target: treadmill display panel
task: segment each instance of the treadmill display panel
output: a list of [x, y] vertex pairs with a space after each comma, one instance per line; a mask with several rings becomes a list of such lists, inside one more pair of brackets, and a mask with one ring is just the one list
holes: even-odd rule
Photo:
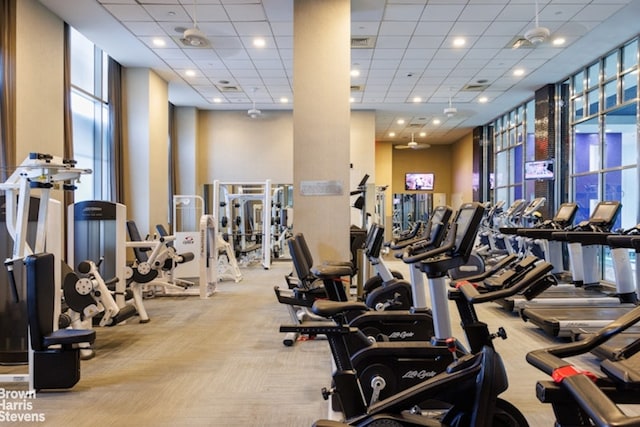
[[554, 219], [557, 222], [561, 222], [566, 223], [572, 220], [576, 210], [577, 205], [572, 203], [570, 204], [562, 204], [559, 209]]
[[595, 210], [591, 217], [590, 222], [596, 224], [612, 224], [615, 220], [616, 217], [619, 210], [620, 204], [616, 202], [602, 202], [597, 205]]

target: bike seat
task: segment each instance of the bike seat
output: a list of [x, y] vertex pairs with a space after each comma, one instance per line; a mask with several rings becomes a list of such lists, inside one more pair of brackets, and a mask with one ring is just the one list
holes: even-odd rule
[[323, 265], [314, 266], [311, 270], [313, 274], [317, 277], [321, 279], [328, 279], [341, 277], [346, 276], [350, 276], [352, 272], [352, 268], [349, 266], [333, 265], [321, 264]]
[[369, 309], [366, 304], [359, 302], [340, 301], [322, 300], [318, 300], [313, 303], [312, 310], [313, 313], [323, 317], [332, 317], [339, 314], [351, 311], [368, 311]]

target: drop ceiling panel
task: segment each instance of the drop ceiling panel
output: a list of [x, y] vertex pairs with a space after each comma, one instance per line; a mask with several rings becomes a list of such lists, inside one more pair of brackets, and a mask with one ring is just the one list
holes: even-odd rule
[[400, 50], [405, 48], [410, 39], [410, 36], [378, 36], [376, 44], [376, 50], [381, 49], [396, 49]]
[[[351, 93], [355, 100], [351, 108], [375, 110], [378, 136], [387, 117], [396, 118], [403, 115], [409, 124], [419, 115], [428, 117], [430, 129], [432, 118], [439, 117], [444, 122], [428, 134], [431, 142], [438, 143], [438, 138], [450, 138], [465, 132], [464, 127], [481, 125], [503, 111], [532, 96], [536, 87], [564, 77], [593, 58], [595, 49], [603, 53], [637, 34], [637, 18], [640, 14], [640, 2], [636, 0], [539, 0], [540, 24], [567, 38], [565, 49], [544, 44], [531, 49], [512, 49], [506, 45], [535, 25], [535, 4], [530, 0], [352, 0], [351, 36], [377, 36], [376, 48], [351, 50], [351, 66], [361, 71], [361, 76], [351, 78], [352, 85], [360, 85], [364, 90]], [[292, 98], [293, 64], [293, 0], [198, 0], [195, 10], [193, 0], [82, 0], [83, 14], [77, 13], [77, 3], [66, 0], [38, 0], [76, 28], [89, 28], [94, 41], [126, 66], [145, 66], [139, 60], [131, 61], [127, 41], [119, 50], [113, 28], [122, 28], [122, 37], [138, 42], [154, 61], [148, 65], [170, 81], [169, 94], [182, 101], [188, 98], [178, 89], [190, 84], [197, 94], [193, 105], [203, 108], [224, 109], [245, 109], [251, 106], [247, 91], [256, 86], [261, 110], [292, 108], [278, 103], [281, 96]], [[193, 17], [212, 43], [207, 49], [185, 48], [178, 40], [185, 28], [194, 27]], [[452, 92], [454, 104], [461, 114], [445, 121], [441, 113]], [[462, 86], [486, 79], [489, 87], [482, 92], [461, 92]], [[254, 36], [266, 37], [267, 49], [257, 50], [252, 43]], [[452, 42], [456, 36], [466, 36], [468, 42], [462, 49], [453, 49]], [[223, 80], [245, 92], [218, 92]], [[168, 45], [163, 50], [153, 46], [152, 39], [162, 37]], [[523, 77], [513, 76], [513, 67], [521, 67], [526, 71]], [[489, 103], [480, 106], [476, 100], [481, 94], [489, 97]], [[185, 77], [187, 66], [196, 69], [196, 77]], [[411, 102], [416, 95], [423, 99], [422, 105]], [[223, 97], [223, 103], [213, 104], [213, 97]], [[110, 28], [101, 36], [100, 25]], [[610, 22], [601, 23], [611, 15]], [[623, 6], [625, 11], [615, 14]]]
[[465, 7], [462, 5], [467, 2], [457, 2], [462, 4], [452, 4], [456, 2], [452, 1], [451, 4], [440, 5], [435, 2], [430, 2], [425, 8], [421, 18], [422, 21], [456, 21]]
[[151, 17], [143, 7], [138, 5], [126, 5], [112, 4], [108, 4], [104, 6], [115, 18], [121, 21], [150, 21], [153, 19]]
[[232, 21], [262, 21], [266, 20], [266, 16], [264, 10], [260, 4], [226, 4], [224, 8], [227, 14]]
[[496, 16], [500, 14], [504, 8], [504, 4], [471, 4], [471, 1], [463, 10], [459, 16], [457, 21], [483, 21], [490, 22], [494, 21]]
[[383, 20], [394, 21], [417, 21], [420, 17], [424, 8], [422, 4], [417, 5], [403, 4], [388, 4], [385, 9], [384, 16]]

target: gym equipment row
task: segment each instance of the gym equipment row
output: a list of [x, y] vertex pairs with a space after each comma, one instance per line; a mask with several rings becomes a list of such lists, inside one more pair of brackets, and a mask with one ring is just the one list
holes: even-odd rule
[[[311, 313], [318, 317], [333, 319], [333, 323], [327, 321], [302, 322], [281, 327], [282, 332], [327, 336], [336, 368], [333, 377], [333, 387], [323, 390], [323, 397], [332, 399], [333, 407], [342, 410], [344, 422], [320, 420], [313, 425], [323, 427], [344, 425], [373, 426], [381, 423], [408, 426], [428, 425], [485, 426], [503, 425], [526, 426], [527, 422], [517, 409], [498, 396], [506, 387], [506, 378], [498, 356], [491, 346], [482, 346], [482, 335], [506, 337], [503, 331], [494, 334], [466, 332], [473, 351], [465, 355], [454, 340], [446, 341], [451, 350], [449, 364], [445, 370], [402, 391], [394, 390], [403, 380], [393, 377], [393, 369], [412, 357], [405, 353], [393, 362], [385, 364], [383, 354], [393, 360], [392, 350], [378, 354], [370, 348], [383, 348], [386, 344], [376, 342], [362, 330], [348, 324], [349, 311], [364, 312], [371, 309], [360, 302], [343, 302], [318, 299], [310, 307]], [[640, 320], [640, 309], [635, 308], [583, 341], [536, 351], [526, 356], [528, 361], [552, 377], [553, 381], [540, 381], [536, 387], [539, 400], [553, 405], [558, 426], [625, 425], [639, 425], [638, 417], [628, 416], [618, 404], [639, 404], [637, 392], [640, 375], [637, 353], [640, 348], [638, 335], [628, 333]], [[532, 255], [528, 255], [515, 264], [473, 286], [466, 280], [449, 293], [449, 299], [455, 300], [464, 326], [469, 315], [475, 329], [480, 326], [472, 308], [474, 304], [503, 298], [518, 293], [533, 301], [552, 285], [557, 285], [551, 264]], [[596, 237], [590, 236], [606, 223], [613, 223], [616, 211], [608, 201], [593, 211], [595, 220], [590, 231], [563, 232], [568, 242], [580, 242], [586, 245], [606, 240], [612, 248], [640, 249], [640, 238], [636, 233], [637, 228]], [[624, 350], [616, 352], [617, 358], [601, 361], [603, 376], [580, 370], [565, 358], [596, 351], [606, 343], [625, 336], [634, 338], [620, 340], [630, 343]], [[450, 259], [434, 249], [421, 260], [420, 269], [428, 275], [430, 285], [439, 280]], [[349, 273], [348, 266], [322, 264], [311, 269], [315, 278], [323, 281], [326, 289], [339, 283], [338, 278]], [[438, 309], [444, 305], [437, 297], [434, 302], [435, 337], [439, 337]], [[431, 403], [427, 412], [419, 408], [428, 400], [448, 403], [446, 409], [439, 410]], [[630, 265], [628, 258], [613, 255], [614, 264]], [[496, 286], [499, 282], [506, 283], [518, 275], [522, 277], [509, 286]], [[565, 206], [561, 206], [557, 216], [561, 225]], [[626, 282], [625, 276], [616, 267], [616, 277]], [[410, 257], [413, 249], [404, 251], [403, 259]], [[544, 226], [555, 227], [551, 220]], [[394, 351], [401, 352], [396, 344]], [[402, 348], [410, 348], [403, 342]], [[369, 346], [362, 344], [368, 340]]]
[[[333, 388], [322, 391], [325, 398], [332, 397], [333, 406], [341, 410], [345, 418], [344, 424], [333, 421], [317, 421], [316, 426], [359, 425], [376, 425], [382, 422], [398, 425], [456, 425], [493, 426], [497, 420], [523, 426], [527, 425], [521, 413], [507, 402], [498, 397], [506, 388], [506, 377], [499, 358], [492, 344], [492, 338], [507, 336], [503, 331], [493, 334], [489, 333], [486, 326], [478, 321], [473, 305], [491, 300], [529, 288], [531, 298], [555, 282], [549, 274], [551, 266], [543, 261], [531, 268], [512, 286], [491, 294], [482, 294], [469, 284], [449, 293], [449, 298], [456, 300], [472, 351], [466, 350], [462, 344], [451, 337], [451, 327], [448, 313], [446, 275], [447, 271], [466, 262], [473, 247], [483, 208], [478, 204], [464, 204], [448, 228], [447, 235], [439, 246], [426, 250], [424, 244], [416, 243], [404, 249], [402, 260], [413, 264], [426, 275], [431, 295], [434, 336], [430, 342], [410, 341], [391, 343], [377, 341], [362, 328], [353, 325], [349, 320], [370, 312], [371, 308], [362, 302], [317, 300], [311, 305], [312, 314], [330, 319], [322, 322], [315, 321], [281, 326], [281, 332], [327, 336], [336, 368], [333, 377]], [[328, 295], [342, 284], [340, 278], [350, 273], [350, 266], [330, 264], [319, 264], [311, 269], [315, 277], [321, 280]], [[446, 407], [433, 406], [423, 413], [419, 406], [428, 400], [446, 402]], [[430, 372], [427, 380], [420, 376], [405, 377], [405, 372]], [[391, 311], [386, 314], [390, 318], [395, 312]]]

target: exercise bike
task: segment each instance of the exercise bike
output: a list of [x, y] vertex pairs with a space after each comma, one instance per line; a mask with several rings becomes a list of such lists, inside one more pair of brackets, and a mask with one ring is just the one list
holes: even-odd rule
[[[432, 260], [423, 262], [424, 270], [428, 275], [433, 294], [436, 335], [429, 343], [373, 343], [351, 355], [349, 346], [351, 338], [362, 333], [358, 329], [342, 324], [311, 324], [299, 326], [281, 327], [281, 332], [322, 333], [328, 337], [333, 357], [337, 368], [333, 376], [334, 388], [322, 391], [325, 398], [333, 395], [338, 401], [346, 419], [350, 425], [368, 425], [374, 418], [368, 419], [370, 414], [392, 410], [382, 403], [392, 401], [401, 390], [417, 390], [415, 395], [407, 395], [401, 406], [403, 411], [439, 396], [452, 403], [454, 397], [440, 396], [444, 391], [432, 385], [435, 378], [441, 378], [441, 372], [459, 371], [449, 365], [459, 360], [464, 368], [475, 363], [481, 368], [484, 356], [491, 357], [494, 361], [492, 339], [506, 336], [505, 332], [490, 335], [487, 325], [477, 320], [473, 304], [488, 301], [528, 287], [532, 288], [532, 295], [548, 287], [551, 283], [544, 279], [551, 266], [543, 263], [527, 275], [519, 284], [501, 291], [480, 296], [471, 292], [463, 304], [460, 291], [452, 291], [452, 297], [457, 302], [472, 351], [469, 355], [457, 341], [451, 338], [444, 282], [444, 274], [450, 266], [464, 261], [466, 250], [470, 251], [481, 213], [481, 206], [477, 204], [466, 204], [459, 211], [450, 233], [457, 238], [446, 240], [455, 242], [431, 252]], [[330, 316], [340, 313], [339, 303], [318, 301], [314, 305], [314, 312]], [[339, 273], [325, 267], [327, 278]], [[424, 424], [390, 424], [395, 425], [430, 425], [421, 414]], [[434, 287], [440, 287], [442, 291], [433, 293]], [[457, 389], [460, 384], [448, 386]], [[453, 247], [459, 248], [460, 252], [453, 251]], [[458, 411], [464, 402], [457, 404]], [[428, 385], [422, 383], [429, 378]], [[349, 303], [342, 303], [348, 308]], [[513, 425], [527, 425], [520, 423]]]
[[[410, 283], [392, 272], [386, 265], [380, 255], [384, 236], [384, 229], [375, 224], [370, 227], [377, 227], [372, 238], [367, 240], [366, 254], [369, 261], [374, 267], [377, 273], [364, 283], [362, 299], [368, 306], [377, 310], [408, 310], [413, 307], [426, 308], [426, 299], [421, 298], [421, 291], [424, 287], [424, 281], [421, 274], [412, 269], [410, 273]], [[447, 226], [452, 214], [451, 208], [444, 206], [439, 206], [434, 209], [422, 235], [400, 240], [395, 239], [388, 245], [390, 249], [398, 251], [410, 246], [420, 245], [421, 250], [425, 251], [440, 246], [446, 234]]]
[[[390, 310], [376, 311], [363, 302], [348, 302], [348, 308], [341, 314], [340, 322], [347, 323], [363, 332], [367, 338], [362, 340], [354, 338], [352, 349], [368, 346], [371, 341], [428, 341], [433, 334], [433, 321], [431, 311], [427, 308], [413, 308], [409, 310]], [[289, 248], [300, 283], [298, 287], [288, 294], [276, 286], [274, 290], [279, 302], [286, 305], [293, 321], [302, 323], [321, 320], [318, 315], [309, 311], [315, 301], [322, 299], [337, 302], [347, 302], [347, 298], [342, 278], [350, 276], [351, 266], [344, 263], [325, 264], [315, 268], [332, 268], [334, 275], [330, 277], [326, 275], [318, 276], [313, 274], [307, 263], [303, 248], [300, 244], [300, 235], [289, 241]], [[381, 246], [384, 236], [384, 229], [375, 225], [371, 225], [367, 241], [367, 250], [374, 251]], [[287, 334], [283, 342], [288, 346], [292, 345], [298, 334]], [[295, 307], [302, 308], [296, 312]]]

